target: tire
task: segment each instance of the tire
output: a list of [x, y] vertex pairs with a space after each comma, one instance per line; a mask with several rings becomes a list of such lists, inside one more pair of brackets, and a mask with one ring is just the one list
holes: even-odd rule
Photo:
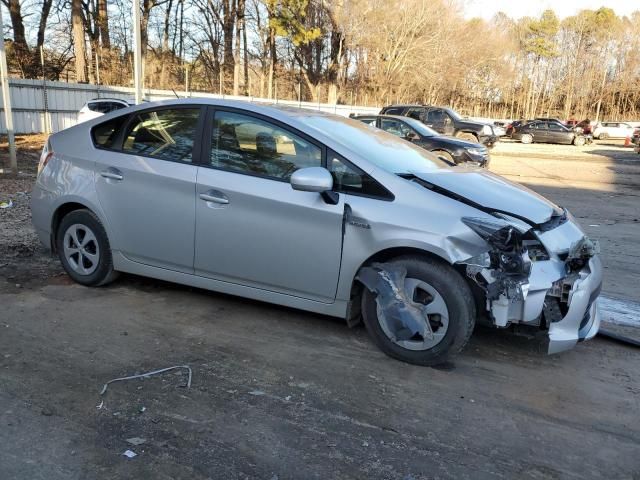
[[61, 262], [66, 272], [75, 282], [87, 286], [99, 286], [104, 285], [112, 281], [117, 277], [117, 273], [114, 269], [112, 255], [105, 229], [96, 215], [87, 208], [70, 212], [61, 221], [56, 232], [56, 248]]
[[[443, 261], [419, 256], [403, 256], [390, 261], [395, 265], [404, 267], [407, 271], [405, 285], [416, 282], [432, 288], [444, 301], [448, 315], [448, 324], [442, 338], [434, 345], [425, 349], [405, 348], [389, 337], [378, 318], [378, 307], [375, 294], [365, 288], [362, 297], [362, 316], [367, 329], [375, 344], [388, 356], [412, 364], [426, 366], [442, 364], [457, 355], [467, 344], [474, 329], [476, 314], [475, 304], [470, 287], [458, 272]], [[443, 327], [436, 327], [435, 333]]]
[[597, 138], [600, 140], [605, 140], [609, 138], [609, 135], [606, 133], [600, 133]]
[[531, 134], [523, 134], [521, 137], [521, 143], [525, 144], [529, 144], [533, 143], [533, 138]]
[[585, 137], [583, 136], [576, 136], [573, 140], [573, 145], [580, 147], [585, 145], [586, 141]]
[[478, 137], [472, 133], [466, 132], [460, 132], [455, 136], [458, 138], [462, 140], [478, 143], [479, 143]]
[[437, 157], [442, 157], [449, 162], [453, 164], [457, 164], [457, 163], [453, 158], [451, 154], [446, 151], [442, 150], [435, 150], [431, 152], [434, 153]]

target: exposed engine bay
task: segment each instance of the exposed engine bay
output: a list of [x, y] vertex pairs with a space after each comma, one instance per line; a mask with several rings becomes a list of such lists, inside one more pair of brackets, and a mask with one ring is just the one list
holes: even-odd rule
[[[532, 226], [503, 215], [504, 221], [499, 218], [493, 219], [466, 217], [461, 220], [486, 241], [490, 249], [463, 262], [466, 273], [485, 293], [486, 309], [493, 324], [498, 327], [505, 327], [511, 324], [526, 324], [552, 331], [555, 324], [562, 322], [568, 317], [575, 293], [586, 288], [588, 295], [580, 320], [576, 326], [576, 341], [586, 339], [589, 332], [578, 333], [595, 322], [594, 301], [600, 291], [601, 277], [599, 262], [594, 256], [600, 251], [598, 243], [588, 239], [566, 211], [560, 218], [554, 217], [548, 224]], [[589, 286], [584, 285], [586, 278], [590, 279]], [[592, 275], [592, 270], [597, 270], [595, 279]], [[591, 262], [597, 261], [597, 269]], [[555, 349], [550, 346], [550, 354]]]

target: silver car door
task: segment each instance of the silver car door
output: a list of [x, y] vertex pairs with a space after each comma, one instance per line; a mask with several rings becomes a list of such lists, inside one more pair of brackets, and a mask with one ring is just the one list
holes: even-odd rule
[[199, 148], [197, 141], [204, 117], [204, 109], [198, 106], [180, 107], [173, 107], [144, 111], [133, 115], [124, 131], [122, 145], [115, 151], [96, 149], [97, 169], [95, 180], [99, 202], [105, 213], [113, 247], [131, 260], [146, 264], [189, 273], [193, 272], [195, 213], [195, 202], [194, 195], [197, 167], [194, 161]]
[[196, 194], [195, 274], [224, 281], [329, 303], [335, 299], [341, 256], [344, 203], [343, 198], [335, 205], [327, 204], [319, 193], [294, 191], [288, 181], [292, 172], [299, 168], [322, 165], [322, 149], [311, 140], [267, 119], [232, 110], [217, 110], [214, 117], [210, 108], [205, 129], [211, 133], [210, 144], [203, 149], [203, 162], [198, 171]]

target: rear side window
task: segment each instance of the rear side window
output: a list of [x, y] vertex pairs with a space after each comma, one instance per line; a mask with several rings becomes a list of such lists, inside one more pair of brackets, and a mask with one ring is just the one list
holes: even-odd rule
[[114, 143], [118, 136], [120, 130], [123, 126], [128, 116], [126, 115], [114, 118], [106, 122], [100, 124], [94, 127], [91, 132], [93, 142], [96, 147], [107, 149], [111, 149], [115, 148]]
[[192, 154], [200, 113], [200, 108], [178, 108], [144, 112], [135, 115], [126, 132], [122, 151], [126, 153], [188, 163], [192, 162]]
[[338, 155], [331, 152], [329, 152], [328, 168], [333, 177], [334, 183], [334, 191], [339, 192], [377, 198], [385, 200], [393, 200], [394, 196], [384, 187], [378, 182], [362, 170]]

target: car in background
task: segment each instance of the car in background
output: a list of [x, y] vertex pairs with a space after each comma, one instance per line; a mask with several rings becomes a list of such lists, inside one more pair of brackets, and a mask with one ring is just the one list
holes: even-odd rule
[[519, 127], [524, 124], [532, 121], [533, 120], [529, 120], [521, 119], [522, 120], [517, 120], [513, 121], [506, 126], [505, 128], [505, 132], [506, 136], [512, 136], [516, 128]]
[[490, 160], [488, 148], [481, 144], [442, 135], [413, 118], [394, 115], [357, 115], [352, 118], [376, 127], [409, 141], [445, 159], [452, 164], [471, 163], [487, 168]]
[[498, 122], [494, 122], [493, 127], [494, 134], [498, 137], [502, 137], [506, 135], [506, 130], [505, 125], [499, 125], [495, 124]]
[[398, 115], [410, 117], [418, 120], [439, 133], [450, 136], [454, 136], [460, 139], [483, 144], [490, 148], [498, 142], [499, 138], [494, 131], [493, 126], [489, 124], [466, 119], [450, 108], [425, 105], [391, 105], [382, 108], [379, 115]]
[[50, 135], [42, 152], [31, 200], [32, 222], [41, 241], [58, 255], [67, 274], [80, 285], [99, 286], [115, 280], [118, 272], [126, 272], [342, 318], [351, 326], [363, 321], [374, 342], [389, 356], [418, 365], [440, 365], [465, 348], [478, 319], [501, 329], [514, 324], [546, 334], [548, 354], [564, 351], [596, 335], [601, 321], [597, 299], [604, 275], [597, 248], [568, 211], [523, 186], [479, 168], [452, 167], [429, 152], [398, 137], [355, 120], [312, 110], [268, 106], [248, 102], [194, 98], [142, 104], [111, 113]]
[[512, 135], [512, 138], [526, 144], [534, 142], [539, 143], [572, 144], [578, 146], [584, 146], [588, 139], [582, 134], [571, 129], [554, 120], [548, 121], [535, 120], [516, 127]]
[[640, 153], [640, 128], [639, 128], [634, 131], [631, 141], [636, 146], [635, 148], [636, 152]]
[[635, 130], [633, 126], [628, 123], [622, 122], [602, 122], [597, 124], [593, 130], [593, 134], [594, 138], [602, 140], [610, 138], [617, 139], [631, 137]]
[[114, 111], [126, 108], [133, 104], [124, 100], [115, 98], [97, 98], [87, 101], [78, 113], [78, 123], [92, 119]]

